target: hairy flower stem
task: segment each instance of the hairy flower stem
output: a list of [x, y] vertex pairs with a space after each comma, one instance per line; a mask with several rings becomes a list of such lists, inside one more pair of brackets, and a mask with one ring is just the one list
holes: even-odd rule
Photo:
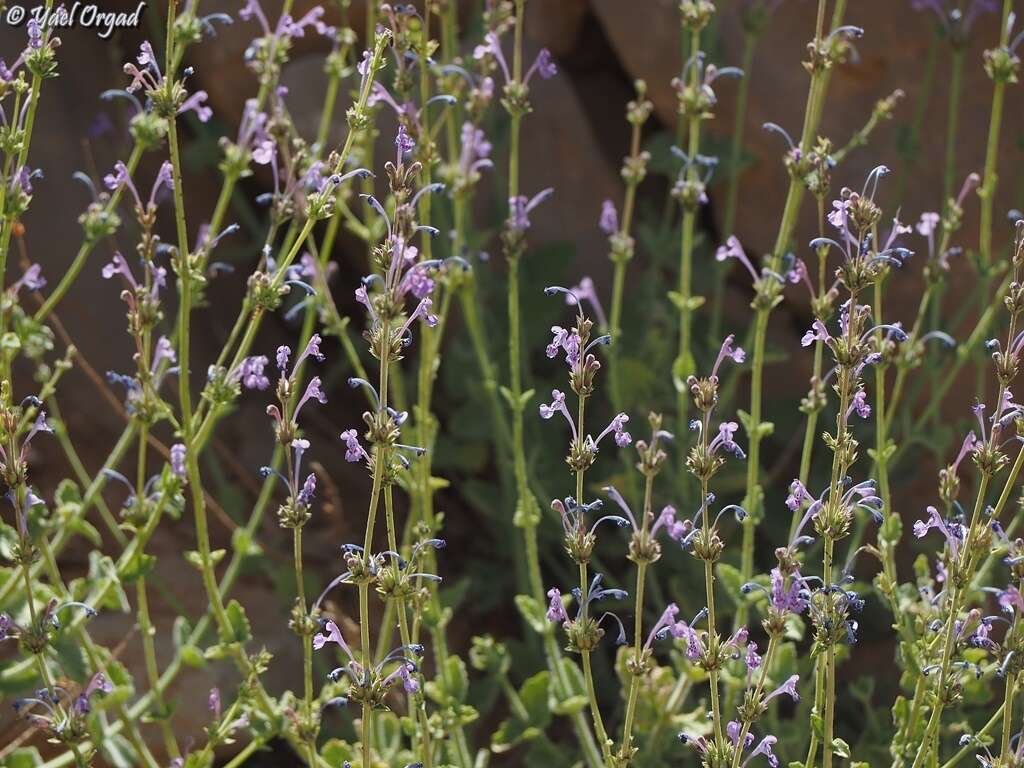
[[[694, 310], [692, 292], [693, 252], [697, 210], [697, 203], [683, 203], [680, 250], [679, 282], [678, 286], [679, 324], [678, 352], [674, 370], [674, 381], [677, 394], [677, 434], [686, 434], [690, 396], [686, 382], [687, 377], [693, 372], [695, 365], [692, 349], [692, 323]], [[687, 182], [697, 182], [698, 168], [694, 161], [699, 151], [702, 115], [699, 110], [695, 109], [688, 117], [688, 143], [687, 156], [690, 160], [690, 166], [687, 172]], [[696, 25], [691, 31], [691, 88], [696, 92], [699, 86], [700, 68], [694, 60], [700, 50], [700, 28]]]
[[[607, 332], [611, 335], [613, 342], [608, 349], [609, 374], [610, 390], [613, 407], [618, 410], [624, 409], [619, 352], [622, 341], [622, 312], [626, 278], [629, 256], [612, 253], [611, 257], [614, 263], [612, 295]], [[624, 242], [631, 237], [639, 178], [631, 173], [627, 179], [617, 237]], [[631, 120], [630, 154], [627, 163], [638, 163], [641, 153], [642, 123], [638, 120]]]
[[[753, 701], [760, 701], [764, 688], [768, 673], [777, 645], [777, 636], [773, 634], [769, 636], [769, 643], [764, 656], [753, 695]], [[736, 744], [742, 746], [745, 742], [753, 721], [745, 720], [742, 724]], [[740, 762], [743, 752], [742, 748], [736, 748], [733, 753], [732, 768], [739, 768]]]
[[[302, 634], [303, 656], [303, 700], [305, 715], [308, 719], [309, 725], [306, 745], [310, 767], [315, 768], [317, 761], [316, 731], [312, 726], [314, 714], [313, 703], [313, 662], [312, 653], [313, 649], [308, 637]], [[293, 529], [293, 556], [297, 601], [302, 616], [308, 615], [303, 572], [302, 525], [296, 525]]]
[[[598, 704], [594, 685], [590, 651], [582, 650], [581, 655], [583, 674], [594, 723], [596, 737], [601, 745], [605, 761], [609, 760], [608, 751], [608, 739]], [[585, 565], [580, 567], [585, 570]]]
[[[158, 722], [168, 757], [173, 760], [181, 755], [170, 721], [170, 716], [159, 685], [159, 671], [154, 642], [155, 629], [152, 624], [149, 612], [146, 576], [142, 575], [136, 583], [137, 617], [142, 638], [146, 673], [150, 688], [154, 694], [155, 707], [159, 714]], [[148, 427], [143, 423], [140, 427], [139, 435], [135, 493], [137, 500], [145, 499], [146, 469], [146, 450], [148, 434]], [[162, 502], [158, 508], [164, 508]]]
[[1000, 758], [1001, 762], [1008, 762], [1010, 758], [1010, 740], [1013, 730], [1012, 721], [1014, 697], [1016, 693], [1017, 674], [1011, 672], [1006, 678], [1002, 727], [1000, 746]]
[[[708, 647], [712, 653], [717, 653], [719, 641], [717, 630], [714, 589], [713, 558], [704, 557], [704, 575], [706, 604], [708, 612]], [[716, 663], [708, 672], [715, 743], [719, 749], [724, 745], [722, 723], [723, 719], [719, 693], [719, 671]], [[700, 487], [702, 538], [704, 542], [710, 542], [715, 534], [710, 519], [708, 473], [700, 473]], [[711, 409], [703, 411], [700, 435], [701, 447], [700, 455], [708, 455]]]
[[[831, 768], [833, 756], [833, 740], [835, 697], [835, 652], [834, 645], [830, 642], [825, 652], [824, 664], [825, 668], [825, 703], [823, 723], [823, 768]], [[823, 568], [824, 579], [827, 586], [831, 583], [831, 577], [834, 542], [831, 536], [826, 535], [824, 545]]]
[[[5, 182], [0, 190], [0, 211], [5, 210], [7, 179], [25, 165], [31, 144], [40, 96], [41, 85], [43, 77], [37, 73], [33, 73], [27, 105], [24, 126], [24, 137], [20, 147], [14, 167], [4, 174]], [[13, 233], [15, 221], [6, 214], [0, 224], [0, 288], [5, 287], [5, 280], [10, 241]], [[54, 0], [47, 0], [44, 4], [46, 15], [52, 11]], [[48, 44], [52, 31], [48, 26], [44, 31], [44, 45]], [[0, 312], [0, 334], [5, 332], [5, 315]]]
[[[805, 429], [798, 478], [805, 487], [809, 478], [814, 448], [816, 443], [818, 418], [821, 410], [815, 403], [809, 402], [809, 408], [806, 413]], [[811, 383], [813, 388], [821, 379], [823, 370], [824, 344], [820, 339], [814, 343], [814, 353]], [[824, 298], [826, 291], [827, 248], [817, 249], [818, 263], [818, 299]], [[788, 538], [793, 539], [804, 511], [802, 504], [793, 513]], [[819, 200], [819, 235], [821, 231], [821, 223], [823, 219], [823, 200]]]
[[[622, 754], [631, 754], [633, 728], [637, 701], [642, 676], [640, 672], [644, 653], [642, 632], [643, 624], [644, 600], [647, 571], [649, 564], [648, 560], [641, 558], [637, 564], [636, 585], [634, 600], [634, 639], [633, 643], [634, 655], [633, 659], [636, 669], [632, 674], [628, 696], [623, 728], [622, 747]], [[649, 523], [653, 516], [652, 501], [654, 474], [647, 474], [645, 480], [644, 500], [639, 541], [647, 543], [649, 535]]]
[[[421, 693], [407, 695], [409, 717], [418, 721], [419, 725], [417, 736], [419, 741], [418, 754], [424, 768], [432, 768], [432, 751], [425, 707], [421, 699]], [[383, 487], [388, 547], [395, 552], [399, 551], [394, 511], [392, 486], [388, 485]], [[394, 600], [402, 646], [409, 647], [414, 641], [409, 626], [405, 598], [399, 597]], [[464, 763], [468, 768], [469, 763]]]
[[[943, 641], [943, 648], [938, 679], [935, 690], [936, 695], [924, 735], [918, 748], [912, 768], [919, 768], [933, 748], [938, 752], [938, 744], [933, 744], [937, 737], [944, 705], [944, 695], [947, 685], [955, 638], [956, 618], [960, 610], [963, 593], [954, 582], [947, 599], [949, 608], [945, 620], [946, 625]], [[972, 516], [958, 566], [962, 569], [969, 561], [968, 556], [972, 543], [974, 530], [978, 524], [991, 477], [988, 472], [982, 472]]]
[[[364, 567], [369, 572], [376, 518], [379, 505], [385, 468], [390, 460], [389, 452], [383, 444], [375, 444], [373, 448], [373, 476], [366, 523], [363, 550]], [[379, 358], [379, 371], [378, 392], [380, 400], [378, 410], [383, 413], [387, 408], [389, 396], [390, 340], [392, 333], [389, 320], [384, 318], [380, 335], [383, 351]], [[358, 583], [361, 648], [364, 665], [371, 665], [373, 657], [370, 642], [369, 581], [363, 580]], [[371, 751], [373, 727], [373, 708], [364, 702], [361, 731], [363, 768], [371, 768]]]
[[[643, 652], [642, 635], [643, 603], [648, 562], [640, 562], [637, 567], [635, 596], [634, 619], [634, 663], [639, 666]], [[641, 674], [633, 673], [627, 699], [627, 705], [624, 718], [622, 744], [625, 751], [629, 751], [632, 746], [632, 736], [637, 700], [639, 694]]]
[[[754, 340], [751, 367], [751, 390], [748, 435], [749, 440], [746, 488], [743, 505], [749, 514], [742, 524], [741, 577], [742, 583], [749, 581], [753, 572], [754, 536], [756, 523], [760, 516], [763, 493], [760, 484], [760, 446], [765, 430], [761, 420], [762, 406], [762, 386], [766, 335], [771, 308], [759, 308], [756, 313], [754, 325]], [[802, 181], [794, 176], [790, 180], [777, 236], [771, 253], [769, 267], [777, 272], [796, 226], [804, 189]], [[807, 152], [816, 133], [828, 83], [827, 70], [816, 69], [812, 72], [799, 147], [803, 153]], [[814, 45], [819, 47], [824, 36], [825, 12], [826, 0], [818, 0]], [[841, 25], [847, 0], [837, 0], [832, 19], [832, 28]], [[739, 627], [746, 623], [748, 608], [742, 603], [737, 610], [735, 626]]]

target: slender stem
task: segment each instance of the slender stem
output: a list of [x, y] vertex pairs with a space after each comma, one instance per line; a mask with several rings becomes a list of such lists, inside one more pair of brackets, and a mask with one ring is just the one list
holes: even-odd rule
[[[754, 346], [751, 365], [751, 376], [748, 467], [744, 507], [749, 514], [743, 523], [743, 534], [741, 558], [741, 578], [744, 583], [750, 580], [753, 571], [754, 529], [759, 518], [762, 495], [760, 484], [760, 444], [764, 436], [761, 419], [762, 407], [762, 385], [766, 336], [771, 307], [757, 309], [754, 327]], [[777, 272], [796, 226], [804, 191], [803, 181], [796, 177], [791, 177], [777, 234], [768, 265]], [[827, 69], [815, 69], [811, 76], [799, 148], [806, 154], [817, 131], [828, 83]], [[814, 46], [819, 49], [824, 36], [825, 12], [826, 0], [818, 0]], [[832, 19], [833, 28], [841, 25], [845, 9], [845, 0], [837, 0]], [[747, 607], [744, 603], [737, 611], [735, 624], [740, 627], [746, 622]]]
[[[679, 312], [679, 328], [678, 351], [673, 378], [677, 394], [677, 434], [685, 434], [688, 422], [688, 412], [690, 401], [690, 394], [685, 382], [694, 367], [692, 347], [692, 319], [693, 315], [692, 284], [694, 238], [696, 222], [697, 202], [683, 202], [682, 226], [680, 238], [680, 259], [678, 292]], [[699, 152], [702, 116], [699, 110], [694, 109], [688, 116], [688, 147], [687, 156], [690, 162], [687, 172], [687, 183], [697, 183], [698, 168], [694, 160]], [[690, 89], [697, 90], [700, 68], [692, 59], [700, 51], [700, 28], [695, 26], [690, 33], [691, 67]]]

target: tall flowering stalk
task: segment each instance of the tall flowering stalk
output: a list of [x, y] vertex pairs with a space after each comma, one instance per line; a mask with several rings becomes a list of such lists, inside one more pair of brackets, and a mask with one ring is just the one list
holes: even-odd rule
[[[849, 54], [849, 38], [861, 34], [860, 28], [843, 26], [842, 21], [845, 14], [845, 0], [837, 0], [832, 17], [831, 32], [826, 33], [826, 1], [820, 0], [817, 6], [814, 38], [808, 46], [808, 60], [803, 64], [811, 76], [800, 139], [790, 147], [784, 161], [790, 178], [776, 239], [767, 261], [768, 270], [778, 274], [794, 231], [805, 190], [814, 183], [816, 174], [828, 152], [824, 147], [814, 143], [826, 96], [830, 69]], [[754, 528], [760, 519], [763, 493], [760, 483], [760, 446], [763, 439], [773, 432], [773, 424], [762, 419], [762, 394], [765, 345], [770, 314], [781, 300], [780, 285], [771, 281], [764, 281], [757, 288], [752, 306], [755, 310], [751, 364], [750, 408], [743, 418], [749, 441], [749, 454], [744, 505], [749, 514], [744, 526], [741, 560], [741, 576], [748, 581], [753, 571]], [[741, 605], [737, 615], [737, 625], [745, 623], [746, 607]]]
[[[650, 153], [641, 149], [641, 132], [653, 109], [653, 103], [646, 98], [647, 84], [639, 79], [635, 84], [636, 97], [626, 105], [626, 118], [631, 127], [629, 153], [624, 159], [620, 174], [625, 184], [625, 191], [620, 214], [613, 201], [607, 200], [603, 202], [599, 223], [602, 232], [608, 236], [609, 246], [609, 257], [614, 265], [612, 296], [606, 331], [617, 341], [622, 340], [622, 314], [628, 264], [634, 256], [635, 244], [632, 234], [638, 187], [646, 176]], [[609, 371], [612, 399], [616, 407], [623, 407], [621, 372], [617, 355], [618, 346], [613, 345], [609, 350]]]
[[571, 290], [555, 286], [545, 290], [548, 295], [565, 294], [577, 311], [574, 326], [568, 329], [557, 326], [552, 327], [553, 339], [546, 349], [549, 358], [563, 357], [569, 368], [569, 384], [577, 399], [575, 412], [571, 411], [561, 390], [552, 390], [550, 403], [540, 405], [540, 418], [548, 420], [560, 415], [568, 423], [571, 437], [566, 461], [575, 477], [575, 492], [563, 501], [553, 500], [552, 507], [562, 519], [565, 549], [577, 567], [580, 582], [571, 591], [578, 604], [576, 617], [570, 620], [564, 610], [560, 591], [556, 587], [547, 592], [550, 603], [548, 620], [561, 622], [568, 634], [568, 649], [580, 655], [595, 734], [605, 763], [611, 759], [613, 743], [608, 734], [597, 698], [590, 656], [605, 632], [601, 625], [606, 619], [616, 622], [619, 628], [619, 643], [625, 643], [625, 631], [617, 614], [606, 612], [596, 619], [592, 614], [592, 603], [608, 598], [619, 599], [627, 597], [625, 591], [603, 587], [601, 574], [590, 575], [588, 569], [596, 542], [596, 532], [601, 523], [631, 524], [628, 519], [614, 515], [600, 516], [591, 525], [587, 514], [602, 509], [601, 501], [586, 502], [585, 473], [593, 465], [602, 442], [608, 439], [621, 448], [633, 442], [626, 426], [628, 415], [619, 412], [596, 437], [586, 432], [587, 401], [594, 393], [596, 376], [601, 367], [594, 350], [611, 342], [609, 335], [593, 337], [594, 322], [584, 315], [582, 299]]
[[743, 75], [734, 68], [720, 69], [711, 64], [705, 64], [705, 54], [701, 49], [700, 34], [709, 22], [715, 10], [714, 5], [706, 0], [680, 4], [681, 24], [688, 34], [690, 55], [679, 77], [674, 80], [680, 115], [686, 122], [687, 151], [675, 150], [682, 161], [682, 167], [672, 193], [681, 206], [682, 216], [678, 289], [672, 297], [679, 312], [678, 352], [673, 367], [673, 379], [677, 394], [677, 409], [680, 432], [687, 422], [688, 402], [685, 382], [695, 368], [692, 346], [692, 316], [704, 299], [693, 296], [693, 258], [696, 216], [700, 206], [707, 202], [706, 188], [718, 159], [700, 155], [702, 121], [710, 119], [717, 99], [712, 87], [715, 80], [722, 75]]
[[684, 542], [692, 547], [692, 554], [704, 564], [705, 607], [700, 618], [707, 618], [707, 630], [702, 641], [691, 621], [687, 637], [689, 656], [707, 673], [710, 687], [714, 750], [720, 755], [726, 747], [723, 713], [720, 697], [719, 676], [724, 663], [735, 647], [745, 642], [746, 629], [740, 630], [726, 641], [719, 636], [714, 589], [714, 567], [724, 551], [724, 544], [719, 535], [718, 522], [724, 512], [733, 510], [738, 521], [746, 518], [746, 511], [734, 505], [727, 505], [713, 519], [710, 507], [716, 500], [710, 489], [711, 481], [725, 463], [728, 455], [743, 459], [747, 456], [734, 439], [738, 426], [734, 421], [723, 421], [715, 428], [711, 419], [718, 405], [719, 371], [724, 361], [741, 362], [745, 359], [744, 349], [734, 346], [734, 338], [730, 336], [723, 341], [716, 360], [708, 376], [701, 379], [691, 375], [686, 382], [697, 416], [688, 427], [697, 433], [697, 443], [692, 447], [686, 460], [686, 467], [699, 483], [698, 524]]

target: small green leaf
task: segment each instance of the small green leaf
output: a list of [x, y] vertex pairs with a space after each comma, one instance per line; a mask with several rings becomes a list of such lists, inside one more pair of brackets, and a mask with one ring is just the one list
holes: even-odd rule
[[536, 726], [543, 731], [551, 721], [551, 711], [548, 698], [549, 681], [550, 673], [545, 670], [532, 676], [525, 681], [519, 691], [519, 697], [529, 717], [529, 723]]
[[[231, 642], [244, 643], [252, 639], [251, 626], [242, 605], [236, 600], [231, 600], [226, 609], [226, 614], [230, 627], [222, 629], [222, 639], [226, 642]], [[223, 636], [229, 632], [231, 636]]]
[[4, 761], [5, 768], [35, 768], [45, 763], [38, 750], [34, 747], [18, 749]]
[[207, 665], [206, 658], [200, 650], [194, 645], [183, 645], [178, 650], [179, 656], [184, 664], [193, 668], [203, 668]]
[[850, 757], [850, 752], [849, 745], [842, 739], [838, 738], [834, 738], [832, 742], [833, 752], [836, 757], [847, 759]]
[[525, 595], [516, 595], [514, 599], [516, 605], [521, 615], [534, 631], [541, 634], [545, 633], [548, 629], [548, 625], [545, 608], [531, 596]]

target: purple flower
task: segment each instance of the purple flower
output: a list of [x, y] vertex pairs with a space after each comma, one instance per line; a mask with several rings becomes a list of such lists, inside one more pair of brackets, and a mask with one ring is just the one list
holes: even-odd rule
[[546, 593], [549, 600], [549, 606], [546, 615], [548, 621], [554, 623], [561, 623], [568, 622], [569, 618], [565, 610], [560, 591], [556, 588], [552, 588]]
[[546, 48], [542, 48], [524, 77], [523, 82], [524, 85], [528, 84], [534, 74], [540, 75], [541, 79], [547, 80], [555, 76], [558, 70], [552, 59], [550, 51]]
[[553, 358], [557, 356], [560, 350], [564, 350], [567, 364], [572, 368], [578, 364], [580, 359], [580, 338], [575, 328], [565, 329], [559, 326], [551, 326], [551, 332], [553, 336], [552, 342], [546, 348], [546, 353], [549, 358]]
[[832, 226], [842, 231], [846, 230], [848, 214], [849, 209], [852, 204], [850, 200], [834, 200], [832, 203], [833, 210], [827, 215], [827, 219]]
[[48, 283], [42, 274], [42, 267], [38, 264], [30, 264], [23, 273], [22, 277], [12, 284], [8, 290], [16, 297], [22, 288], [30, 291], [37, 291], [42, 289]]
[[[737, 721], [731, 721], [727, 724], [726, 731], [728, 737], [734, 746], [738, 745], [740, 733], [742, 729], [742, 725]], [[745, 737], [743, 746], [741, 751], [749, 747], [753, 743], [754, 735], [748, 732]]]
[[666, 635], [671, 633], [672, 628], [675, 623], [679, 610], [678, 606], [674, 603], [669, 603], [666, 607], [658, 621], [654, 626], [649, 634], [644, 646], [644, 650], [650, 649], [656, 639], [660, 639]]
[[287, 367], [291, 354], [291, 348], [285, 345], [280, 345], [277, 350], [275, 357], [277, 366], [282, 373], [283, 374]]
[[208, 708], [212, 714], [215, 721], [220, 719], [222, 712], [222, 703], [219, 688], [215, 687], [210, 690], [208, 697]]
[[833, 339], [824, 324], [818, 319], [814, 319], [812, 326], [804, 335], [801, 340], [801, 345], [806, 348], [817, 341], [828, 343]]
[[759, 276], [749, 258], [746, 254], [739, 240], [733, 234], [727, 238], [725, 245], [721, 246], [716, 250], [715, 259], [721, 263], [731, 258], [737, 259], [748, 271], [751, 275], [754, 281], [759, 280]]
[[419, 691], [419, 684], [415, 677], [410, 673], [415, 671], [415, 667], [409, 664], [404, 663], [398, 666], [398, 671], [403, 684], [403, 688], [406, 693], [413, 694]]
[[42, 31], [40, 23], [37, 18], [33, 17], [27, 22], [28, 47], [33, 50], [39, 50], [42, 46]]
[[922, 538], [933, 528], [938, 530], [945, 538], [949, 547], [951, 557], [955, 560], [964, 537], [963, 526], [958, 523], [944, 521], [937, 509], [933, 506], [928, 506], [926, 510], [928, 514], [928, 519], [915, 521], [913, 525], [913, 532], [916, 538]]
[[574, 420], [567, 408], [565, 404], [565, 394], [559, 390], [553, 389], [551, 393], [553, 401], [549, 404], [540, 404], [539, 409], [540, 417], [546, 420], [550, 419], [556, 413], [561, 412], [570, 426], [574, 441], [578, 439], [578, 434]]
[[417, 269], [413, 268], [408, 271], [403, 281], [407, 290], [416, 298], [421, 300], [427, 297], [433, 293], [435, 285], [434, 281], [429, 275], [425, 269]]
[[269, 378], [263, 373], [268, 361], [265, 355], [247, 357], [243, 359], [232, 379], [236, 381], [240, 381], [245, 388], [250, 389], [265, 390], [269, 385]]
[[191, 111], [195, 112], [197, 117], [200, 122], [205, 123], [209, 121], [213, 114], [213, 110], [205, 104], [208, 98], [208, 93], [204, 90], [199, 90], [194, 93], [185, 100], [178, 109], [177, 114], [181, 115]]
[[508, 65], [501, 48], [500, 40], [494, 32], [488, 32], [484, 37], [484, 43], [475, 47], [473, 51], [473, 58], [479, 61], [490, 55], [496, 60], [504, 76], [506, 83], [512, 80]]
[[355, 429], [349, 429], [340, 434], [340, 438], [346, 443], [346, 452], [345, 457], [347, 462], [357, 462], [364, 459], [369, 461], [369, 455], [361, 445], [357, 433]]
[[846, 415], [847, 419], [855, 411], [860, 418], [867, 419], [871, 413], [871, 408], [867, 401], [867, 394], [862, 384], [861, 384], [854, 395]]
[[785, 584], [785, 577], [779, 568], [775, 568], [771, 571], [770, 578], [771, 584], [770, 599], [772, 607], [781, 612], [799, 614], [805, 610], [808, 604], [804, 595], [803, 582], [798, 573], [794, 575], [788, 588]]
[[724, 360], [729, 359], [738, 364], [745, 362], [745, 351], [739, 346], [733, 346], [735, 338], [734, 334], [729, 334], [723, 341], [721, 346], [710, 376], [713, 379], [717, 379], [718, 371]]
[[1003, 611], [1020, 615], [1024, 615], [1024, 599], [1017, 587], [1011, 585], [1005, 590], [999, 591], [997, 596], [998, 602]]
[[614, 432], [614, 439], [617, 446], [621, 448], [629, 445], [633, 442], [630, 433], [625, 430], [625, 425], [629, 420], [628, 414], [620, 413], [613, 418], [609, 424], [598, 436], [596, 440], [592, 439], [589, 441], [591, 449], [596, 452], [599, 444], [607, 434]]
[[94, 694], [98, 692], [107, 694], [113, 691], [112, 685], [105, 676], [103, 672], [97, 672], [90, 680], [86, 687], [76, 698], [73, 705], [74, 713], [78, 715], [87, 715], [91, 710], [91, 699]]
[[325, 625], [326, 633], [318, 633], [314, 635], [312, 643], [315, 650], [319, 650], [329, 643], [334, 643], [338, 645], [346, 655], [352, 658], [353, 654], [343, 637], [340, 630], [334, 621], [328, 620]]
[[415, 141], [409, 136], [403, 124], [399, 126], [395, 140], [395, 145], [397, 149], [399, 161], [408, 153], [412, 151], [416, 146]]
[[113, 172], [106, 174], [103, 178], [104, 185], [109, 191], [114, 192], [124, 188], [128, 189], [135, 201], [136, 205], [139, 210], [145, 210], [137, 188], [133, 181], [126, 165], [121, 161], [116, 161]]
[[749, 672], [759, 668], [762, 662], [762, 657], [757, 654], [758, 645], [752, 642], [748, 644], [745, 657], [745, 664]]
[[777, 768], [779, 761], [771, 749], [778, 740], [774, 735], [769, 735], [764, 737], [746, 759], [743, 764], [745, 766], [753, 758], [759, 755], [764, 755], [772, 768]]
[[678, 541], [684, 537], [692, 527], [689, 521], [679, 521], [676, 517], [676, 509], [670, 505], [666, 505], [662, 510], [651, 529], [650, 533], [653, 538], [663, 527], [670, 539]]
[[615, 206], [612, 200], [608, 199], [603, 201], [599, 221], [599, 227], [603, 233], [609, 236], [615, 235], [619, 227], [617, 211]]
[[570, 288], [566, 295], [566, 303], [571, 306], [577, 306], [579, 302], [588, 301], [592, 307], [600, 327], [604, 328], [608, 327], [607, 319], [597, 293], [593, 280], [588, 276], [583, 276], [578, 285]]
[[802, 506], [805, 501], [813, 501], [813, 497], [811, 497], [802, 483], [798, 479], [794, 479], [790, 485], [789, 492], [785, 502], [787, 507], [794, 512]]
[[529, 215], [537, 206], [553, 194], [553, 188], [546, 188], [531, 198], [523, 196], [514, 197], [509, 199], [509, 215], [508, 226], [514, 232], [522, 234], [531, 227]]
[[774, 698], [783, 694], [789, 695], [794, 702], [798, 702], [800, 697], [796, 687], [800, 676], [795, 674], [790, 677], [781, 685], [773, 691], [765, 696], [764, 703]]
[[297, 404], [292, 417], [294, 421], [297, 421], [299, 413], [305, 404], [310, 400], [315, 400], [321, 404], [326, 404], [327, 400], [326, 396], [321, 387], [321, 380], [319, 376], [313, 376], [310, 380], [304, 393]]
[[465, 121], [461, 130], [461, 148], [459, 164], [460, 173], [465, 177], [469, 177], [484, 168], [492, 167], [493, 163], [488, 159], [492, 150], [492, 145], [486, 138], [485, 132], [469, 121]]
[[673, 624], [670, 631], [673, 636], [678, 639], [685, 639], [687, 644], [686, 655], [689, 660], [694, 661], [700, 658], [704, 652], [704, 646], [702, 641], [696, 631], [692, 629], [691, 625], [683, 621]]
[[184, 444], [180, 443], [175, 443], [170, 450], [170, 464], [172, 473], [179, 478], [184, 478], [186, 474], [186, 448]]
[[739, 427], [736, 422], [721, 422], [718, 433], [708, 446], [708, 454], [715, 455], [720, 449], [732, 454], [738, 458], [745, 458], [745, 454], [733, 438]]
[[302, 487], [297, 496], [298, 503], [304, 506], [308, 507], [312, 501], [316, 486], [316, 475], [310, 472], [307, 476]]

